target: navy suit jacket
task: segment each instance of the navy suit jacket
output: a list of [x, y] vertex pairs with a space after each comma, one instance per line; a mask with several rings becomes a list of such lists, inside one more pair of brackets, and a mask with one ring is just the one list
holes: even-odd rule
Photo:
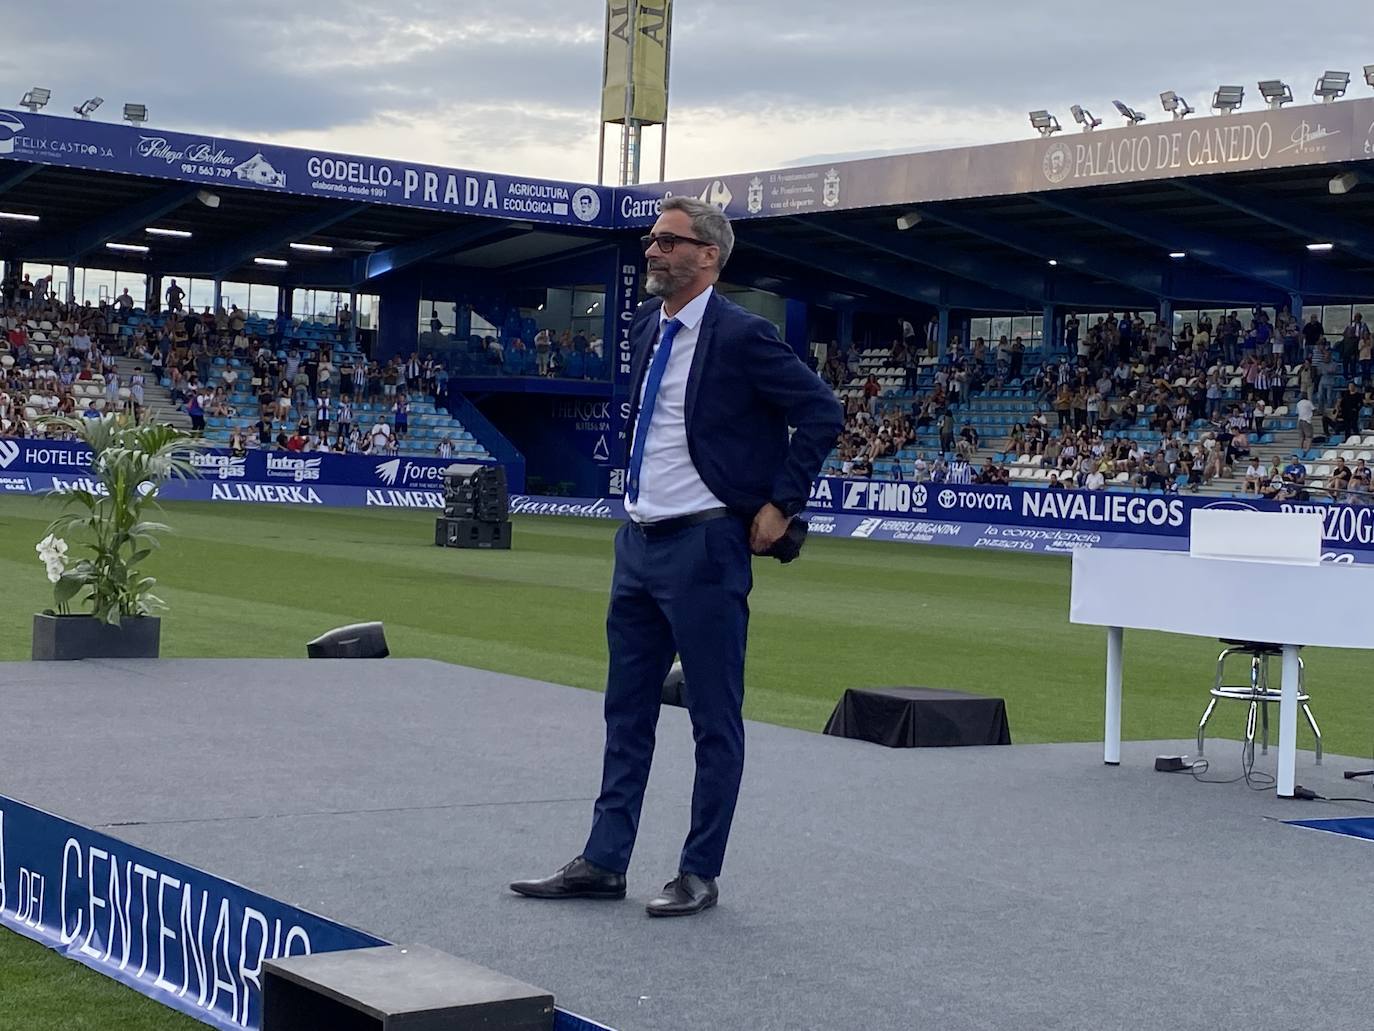
[[[690, 458], [706, 486], [733, 511], [751, 519], [763, 505], [773, 502], [789, 517], [804, 508], [811, 486], [844, 426], [843, 408], [830, 389], [777, 335], [772, 324], [713, 291], [701, 322], [685, 395], [685, 419]], [[632, 358], [630, 408], [625, 444], [627, 464], [638, 414], [640, 394], [658, 329], [662, 299], [654, 298], [639, 306], [631, 326]]]

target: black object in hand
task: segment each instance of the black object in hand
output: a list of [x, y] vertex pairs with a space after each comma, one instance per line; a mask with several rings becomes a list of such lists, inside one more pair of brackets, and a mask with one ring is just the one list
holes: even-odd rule
[[779, 560], [783, 564], [789, 563], [798, 557], [808, 534], [808, 523], [800, 517], [792, 517], [785, 532], [764, 554]]

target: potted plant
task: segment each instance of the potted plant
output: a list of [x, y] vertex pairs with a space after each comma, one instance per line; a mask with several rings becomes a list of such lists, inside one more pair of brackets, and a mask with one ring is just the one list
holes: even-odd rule
[[[110, 415], [95, 419], [51, 418], [44, 423], [68, 428], [93, 451], [89, 483], [64, 490], [58, 497], [67, 511], [52, 522], [46, 538], [35, 547], [54, 586], [54, 608], [34, 617], [32, 659], [59, 660], [93, 657], [158, 657], [161, 619], [152, 613], [166, 607], [152, 591], [156, 581], [138, 568], [159, 544], [158, 536], [170, 528], [145, 516], [159, 488], [172, 477], [184, 478], [196, 474], [189, 455], [201, 442], [173, 427], [162, 425], [135, 425], [122, 416]], [[90, 553], [69, 564], [71, 548]], [[84, 611], [72, 613], [73, 604]]]

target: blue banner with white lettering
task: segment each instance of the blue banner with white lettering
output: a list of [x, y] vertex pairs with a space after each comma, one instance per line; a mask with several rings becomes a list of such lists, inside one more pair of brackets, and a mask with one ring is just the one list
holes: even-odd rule
[[[161, 1003], [223, 1031], [260, 1028], [263, 964], [271, 959], [388, 945], [386, 940], [311, 913], [7, 797], [0, 795], [0, 924], [116, 980]], [[561, 1009], [555, 1015], [555, 1031], [612, 1031], [604, 1025]]]
[[[806, 512], [813, 534], [1009, 550], [1055, 552], [1082, 546], [1187, 549], [1191, 512], [1201, 507], [1284, 512], [1318, 511], [1325, 520], [1324, 558], [1329, 561], [1374, 562], [1374, 507], [1318, 502], [1277, 502], [1200, 496], [820, 478], [813, 485]], [[234, 501], [342, 507], [442, 509], [442, 470], [463, 459], [393, 458], [266, 451], [235, 458], [222, 451], [206, 451], [194, 457], [202, 478], [168, 483], [158, 493], [163, 500]], [[39, 494], [99, 486], [89, 474], [90, 451], [79, 444], [0, 439], [0, 493]], [[562, 498], [511, 494], [511, 514], [552, 515], [623, 519], [624, 511], [620, 497]], [[601, 415], [599, 407], [584, 414]]]
[[268, 959], [388, 944], [382, 939], [310, 913], [0, 795], [0, 923], [171, 1007], [224, 1031], [260, 1026], [262, 966]]
[[206, 187], [247, 188], [334, 199], [398, 205], [537, 222], [609, 227], [612, 214], [611, 188], [517, 177], [383, 159], [352, 156], [117, 124], [0, 110], [0, 157], [35, 162], [183, 181]]
[[[429, 489], [441, 490], [444, 470], [455, 464], [495, 464], [491, 458], [475, 459], [459, 456], [446, 459], [417, 456], [380, 456], [275, 450], [254, 450], [237, 457], [222, 448], [194, 452], [190, 459], [203, 478], [228, 484], [243, 483], [345, 486], [398, 490]], [[61, 480], [68, 476], [88, 477], [92, 451], [81, 443], [25, 439], [0, 439], [0, 492], [6, 491], [5, 480], [30, 473], [54, 475]]]

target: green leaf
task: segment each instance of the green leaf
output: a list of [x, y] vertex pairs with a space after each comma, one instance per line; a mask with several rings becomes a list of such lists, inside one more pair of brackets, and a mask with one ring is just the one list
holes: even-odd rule
[[54, 599], [58, 607], [67, 604], [79, 591], [85, 582], [84, 578], [68, 570], [54, 586]]

